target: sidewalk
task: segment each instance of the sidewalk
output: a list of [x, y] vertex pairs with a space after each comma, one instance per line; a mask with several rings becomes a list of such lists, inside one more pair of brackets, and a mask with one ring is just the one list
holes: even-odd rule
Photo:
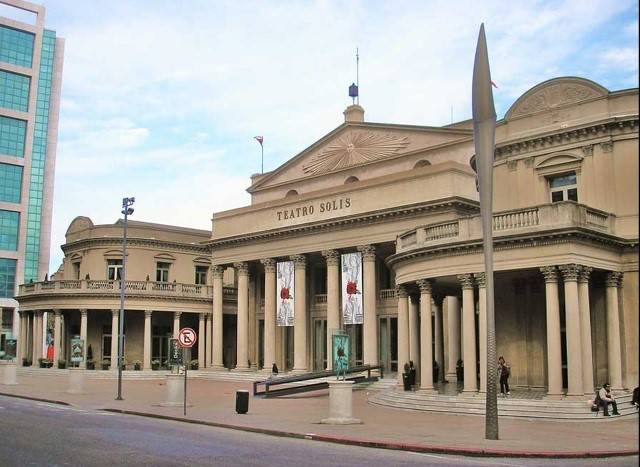
[[[484, 441], [484, 418], [480, 416], [450, 415], [404, 411], [374, 406], [367, 403], [367, 390], [354, 391], [354, 416], [361, 419], [364, 424], [343, 426], [319, 424], [320, 420], [328, 416], [328, 390], [276, 399], [249, 398], [249, 414], [241, 415], [235, 414], [235, 389], [251, 389], [248, 383], [214, 381], [190, 379], [188, 383], [188, 406], [186, 420], [283, 436], [288, 436], [349, 444], [426, 452], [492, 456], [578, 457], [632, 455], [638, 455], [638, 416], [591, 423], [500, 419], [500, 441]], [[184, 420], [182, 407], [160, 407], [165, 398], [165, 383], [159, 380], [123, 380], [123, 401], [115, 401], [117, 380], [93, 380], [85, 378], [85, 394], [77, 395], [68, 394], [68, 376], [19, 376], [19, 386], [0, 385], [0, 394], [22, 396], [60, 402], [83, 408], [106, 409]]]

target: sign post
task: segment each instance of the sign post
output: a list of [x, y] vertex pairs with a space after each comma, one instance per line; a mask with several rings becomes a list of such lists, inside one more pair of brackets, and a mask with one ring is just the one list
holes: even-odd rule
[[178, 345], [184, 350], [181, 354], [182, 359], [182, 363], [184, 366], [184, 392], [183, 415], [186, 416], [187, 398], [187, 377], [188, 367], [190, 363], [191, 348], [197, 340], [197, 334], [192, 328], [183, 328], [179, 331], [178, 340]]

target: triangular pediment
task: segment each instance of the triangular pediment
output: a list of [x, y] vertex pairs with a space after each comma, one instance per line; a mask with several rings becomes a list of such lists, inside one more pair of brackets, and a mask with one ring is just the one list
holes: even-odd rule
[[472, 134], [471, 130], [370, 123], [344, 123], [278, 168], [255, 181], [248, 191], [253, 192], [274, 186], [335, 173], [371, 164], [378, 164], [393, 160], [404, 155], [411, 154], [469, 138]]

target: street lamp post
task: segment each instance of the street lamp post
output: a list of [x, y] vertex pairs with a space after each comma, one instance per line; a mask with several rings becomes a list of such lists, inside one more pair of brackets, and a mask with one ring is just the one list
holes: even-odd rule
[[122, 209], [121, 213], [124, 214], [124, 230], [123, 239], [122, 264], [120, 282], [120, 300], [119, 323], [118, 346], [118, 387], [116, 400], [123, 400], [122, 395], [122, 370], [124, 342], [124, 307], [125, 291], [126, 269], [127, 227], [128, 216], [134, 212], [134, 209], [131, 207], [135, 201], [134, 197], [129, 198], [125, 197], [122, 201]]

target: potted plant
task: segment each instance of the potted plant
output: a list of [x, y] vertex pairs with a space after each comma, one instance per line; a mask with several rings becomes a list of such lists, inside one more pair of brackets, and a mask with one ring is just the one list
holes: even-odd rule
[[101, 367], [102, 370], [109, 370], [110, 366], [110, 360], [105, 358], [105, 359], [102, 360]]
[[404, 366], [404, 371], [402, 375], [403, 383], [403, 387], [405, 391], [410, 391], [411, 389], [411, 384], [410, 367], [409, 363], [405, 363]]
[[122, 361], [121, 368], [124, 372], [126, 369], [127, 361], [123, 358]]
[[134, 370], [137, 371], [141, 371], [142, 369], [142, 362], [138, 360], [137, 360], [133, 362], [134, 366]]
[[151, 361], [151, 364], [152, 370], [157, 371], [160, 367], [160, 360], [156, 359], [155, 359]]
[[91, 370], [95, 370], [95, 362], [91, 359], [87, 359], [86, 366], [87, 369]]
[[32, 362], [27, 358], [23, 358], [22, 361], [23, 366], [26, 367], [31, 366]]
[[38, 358], [39, 368], [46, 368], [46, 358]]
[[188, 367], [192, 370], [198, 370], [199, 366], [199, 364], [198, 360], [191, 360], [190, 363], [190, 367]]
[[66, 367], [66, 361], [64, 360], [58, 360], [58, 368], [61, 369], [65, 369]]
[[436, 382], [438, 381], [439, 377], [439, 367], [438, 362], [434, 360], [433, 363], [433, 381]]
[[462, 359], [458, 359], [456, 366], [456, 372], [457, 380], [460, 382], [464, 381], [464, 366], [463, 361]]

